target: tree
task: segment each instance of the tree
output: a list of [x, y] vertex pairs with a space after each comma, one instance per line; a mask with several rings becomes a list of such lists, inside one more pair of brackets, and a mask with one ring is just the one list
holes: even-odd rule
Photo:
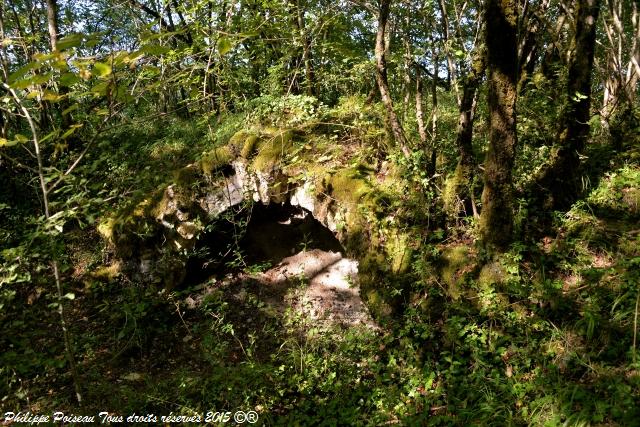
[[380, 0], [378, 12], [378, 22], [375, 46], [376, 70], [376, 80], [386, 112], [387, 120], [395, 141], [400, 147], [405, 157], [409, 157], [410, 153], [408, 146], [408, 142], [401, 124], [394, 109], [388, 82], [387, 71], [387, 65], [385, 43], [385, 33], [388, 22], [390, 11], [390, 4], [391, 0]]
[[482, 211], [480, 219], [480, 232], [483, 242], [498, 249], [503, 249], [511, 242], [513, 226], [513, 208], [512, 171], [517, 143], [516, 128], [517, 62], [517, 40], [516, 33], [517, 17], [515, 0], [487, 0], [484, 11], [487, 28], [486, 32], [487, 66], [489, 71], [488, 84], [488, 99], [490, 131], [488, 152], [485, 161], [484, 187], [482, 197]]
[[617, 111], [625, 111], [625, 106], [632, 106], [635, 99], [640, 73], [640, 19], [638, 2], [627, 2], [620, 0], [606, 0], [606, 15], [603, 21], [606, 38], [605, 65], [602, 69], [604, 83], [603, 104], [601, 110], [602, 122], [606, 129], [610, 129], [610, 121]]
[[591, 77], [593, 68], [597, 22], [600, 4], [600, 0], [576, 0], [574, 7], [575, 27], [566, 85], [566, 98], [564, 107], [560, 114], [557, 142], [557, 146], [546, 167], [542, 169], [536, 180], [537, 186], [543, 189], [543, 208], [557, 210], [567, 208], [580, 192], [579, 176], [580, 158], [590, 133]]

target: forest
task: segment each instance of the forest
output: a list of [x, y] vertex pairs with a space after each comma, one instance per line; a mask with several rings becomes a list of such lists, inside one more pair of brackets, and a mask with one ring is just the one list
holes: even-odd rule
[[0, 422], [4, 425], [227, 425], [640, 426], [640, 89], [640, 0], [0, 0]]

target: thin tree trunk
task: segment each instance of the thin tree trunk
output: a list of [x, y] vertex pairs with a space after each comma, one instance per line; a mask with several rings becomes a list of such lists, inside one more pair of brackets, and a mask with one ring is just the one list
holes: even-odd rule
[[487, 0], [485, 4], [485, 20], [487, 27], [486, 33], [488, 77], [488, 99], [490, 130], [489, 148], [485, 161], [484, 189], [482, 196], [482, 211], [479, 224], [482, 241], [490, 247], [500, 250], [504, 249], [511, 243], [513, 228], [513, 205], [512, 172], [517, 141], [516, 130], [517, 62], [517, 42], [516, 33], [517, 23], [516, 0]]
[[[58, 39], [59, 35], [58, 14], [58, 7], [57, 0], [46, 0], [47, 8], [47, 21], [50, 40], [51, 52], [58, 52]], [[69, 103], [67, 98], [68, 92], [68, 88], [64, 86], [60, 86], [59, 90], [63, 98], [59, 103], [59, 107], [61, 119], [61, 123], [63, 131], [69, 129], [72, 123], [72, 118], [69, 112], [64, 112], [69, 108]]]
[[399, 145], [405, 157], [409, 157], [410, 153], [407, 140], [402, 127], [394, 110], [388, 83], [385, 53], [385, 32], [388, 22], [390, 10], [390, 0], [380, 0], [379, 8], [378, 25], [375, 48], [376, 68], [376, 80], [383, 104], [386, 110], [387, 121], [396, 143]]
[[[603, 105], [600, 111], [603, 125], [608, 130], [610, 126], [610, 120], [620, 108], [622, 103], [630, 107], [634, 103], [640, 71], [639, 63], [640, 59], [640, 18], [638, 14], [638, 4], [634, 2], [631, 6], [630, 27], [631, 32], [625, 32], [625, 11], [622, 0], [607, 0], [608, 18], [604, 20], [604, 28], [608, 43], [608, 48], [606, 52], [606, 65], [603, 71], [605, 76], [604, 86]], [[628, 34], [632, 35], [631, 40], [627, 39]]]
[[300, 4], [300, 0], [296, 0], [297, 25], [300, 35], [303, 51], [303, 61], [305, 69], [305, 91], [308, 96], [316, 96], [314, 71], [312, 61], [311, 43], [306, 32], [305, 17], [304, 11]]
[[518, 43], [518, 56], [519, 60], [518, 81], [518, 93], [521, 93], [534, 72], [538, 57], [538, 53], [541, 44], [539, 38], [539, 33], [543, 24], [540, 16], [546, 14], [550, 5], [550, 0], [544, 0], [537, 6], [533, 6], [529, 7], [531, 3], [525, 3], [525, 13], [521, 20], [521, 26], [520, 31], [523, 35]]
[[424, 118], [424, 115], [422, 93], [423, 89], [422, 78], [420, 73], [420, 69], [416, 66], [416, 85], [415, 102], [416, 116], [417, 128], [420, 139], [422, 149], [427, 149], [428, 139]]
[[591, 77], [593, 65], [595, 45], [596, 27], [600, 4], [600, 0], [577, 0], [575, 7], [576, 27], [573, 44], [574, 48], [570, 59], [567, 84], [567, 105], [561, 114], [559, 122], [558, 145], [557, 151], [553, 154], [547, 167], [543, 169], [536, 182], [545, 190], [548, 197], [543, 204], [548, 209], [565, 209], [581, 191], [578, 182], [580, 159], [580, 155], [583, 151], [590, 131], [589, 123], [591, 94]]
[[[0, 43], [0, 61], [1, 71], [0, 82], [6, 83], [8, 81], [9, 71], [9, 66], [7, 56], [6, 48], [4, 43]], [[0, 109], [0, 138], [7, 139], [8, 117], [6, 119], [2, 109]], [[0, 0], [0, 40], [5, 40], [4, 13], [4, 1]]]
[[460, 156], [459, 163], [465, 168], [472, 169], [475, 165], [475, 160], [473, 155], [472, 144], [473, 129], [476, 94], [486, 68], [486, 56], [483, 46], [477, 46], [475, 54], [472, 63], [471, 70], [464, 80], [463, 85], [459, 108], [459, 117], [456, 141]]
[[[62, 331], [66, 357], [69, 364], [78, 404], [82, 405], [82, 399], [79, 375], [77, 371], [71, 337], [66, 320], [64, 309], [64, 300], [62, 284], [57, 261], [54, 256], [52, 263], [56, 288], [57, 306]], [[44, 173], [44, 168], [37, 129], [35, 123], [28, 110], [24, 105], [13, 89], [3, 83], [2, 86], [12, 97], [25, 118], [27, 119], [32, 135], [34, 147], [34, 152], [37, 162], [37, 170], [46, 221], [51, 218], [49, 199], [49, 194]]]
[[404, 101], [402, 106], [403, 118], [403, 123], [406, 123], [408, 114], [410, 107], [411, 93], [413, 85], [410, 72], [413, 62], [411, 47], [408, 34], [410, 26], [410, 20], [408, 15], [405, 19], [404, 26], [402, 30], [402, 39], [404, 50], [403, 60], [404, 64], [403, 71], [403, 81], [404, 85], [403, 89], [404, 95]]
[[542, 59], [541, 71], [546, 80], [553, 81], [557, 81], [557, 74], [556, 69], [563, 61], [560, 52], [560, 36], [563, 26], [565, 26], [566, 18], [566, 15], [563, 8], [562, 14], [558, 17], [555, 28], [551, 35], [553, 39], [548, 44]]
[[439, 61], [439, 56], [435, 46], [435, 42], [432, 43], [432, 58], [434, 70], [433, 71], [433, 77], [431, 83], [431, 97], [432, 101], [431, 120], [431, 157], [428, 166], [428, 175], [431, 176], [436, 173], [437, 154], [436, 147], [438, 135], [438, 107], [437, 84]]
[[442, 17], [442, 35], [445, 55], [447, 62], [449, 77], [452, 86], [456, 97], [457, 105], [460, 106], [461, 101], [461, 97], [457, 82], [457, 73], [454, 59], [451, 52], [450, 43], [451, 38], [449, 29], [450, 25], [448, 14], [444, 0], [439, 0], [438, 3]]

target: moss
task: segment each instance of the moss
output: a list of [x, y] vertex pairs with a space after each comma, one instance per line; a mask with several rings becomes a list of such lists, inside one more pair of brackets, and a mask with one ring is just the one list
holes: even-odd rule
[[490, 263], [483, 266], [480, 272], [478, 280], [478, 284], [481, 289], [489, 289], [493, 288], [497, 285], [501, 285], [505, 283], [506, 278], [506, 274], [502, 266], [499, 262], [495, 261]]
[[329, 194], [345, 204], [350, 205], [356, 205], [370, 192], [370, 185], [366, 180], [361, 178], [360, 173], [354, 169], [342, 169], [326, 178], [324, 186]]
[[190, 165], [177, 170], [173, 174], [173, 182], [181, 186], [188, 187], [199, 182], [202, 176], [201, 173], [201, 168], [197, 167], [197, 165]]
[[442, 198], [445, 211], [449, 216], [453, 217], [457, 216], [459, 209], [459, 199], [458, 195], [462, 186], [464, 183], [464, 176], [463, 169], [460, 164], [459, 164], [453, 174], [448, 176], [445, 182], [442, 194]]
[[203, 155], [200, 161], [200, 166], [203, 173], [207, 176], [211, 176], [213, 172], [230, 163], [234, 158], [233, 153], [229, 146], [221, 146], [223, 147], [218, 147]]
[[229, 138], [228, 144], [230, 147], [234, 147], [239, 151], [243, 146], [245, 141], [248, 137], [252, 135], [253, 134], [245, 130], [242, 130], [237, 132]]
[[253, 154], [256, 147], [259, 141], [259, 137], [257, 135], [251, 134], [245, 140], [240, 154], [243, 158], [247, 159]]
[[89, 273], [89, 277], [93, 279], [105, 282], [110, 282], [116, 279], [120, 276], [121, 272], [121, 266], [119, 262], [115, 262], [110, 265], [99, 267], [94, 272]]
[[454, 174], [450, 175], [445, 181], [442, 197], [444, 209], [445, 213], [451, 218], [457, 218], [462, 215], [472, 215], [471, 197], [474, 185], [472, 181], [472, 171], [470, 165], [465, 165], [461, 162], [458, 162]]
[[371, 290], [364, 293], [365, 300], [369, 309], [373, 314], [375, 318], [380, 319], [385, 319], [390, 317], [393, 313], [393, 309], [391, 305], [386, 302], [384, 297], [381, 296], [379, 291], [375, 290]]
[[161, 218], [169, 209], [169, 204], [176, 196], [176, 194], [180, 195], [182, 187], [176, 185], [170, 187], [159, 189], [152, 195], [152, 201], [146, 215], [148, 219]]
[[469, 248], [465, 246], [454, 246], [445, 249], [441, 256], [442, 266], [441, 271], [441, 275], [443, 279], [448, 286], [449, 295], [454, 299], [458, 299], [462, 294], [461, 285], [468, 274], [473, 268], [473, 260]]
[[389, 257], [387, 262], [390, 261], [391, 271], [395, 274], [403, 274], [409, 271], [411, 266], [411, 262], [413, 251], [409, 244], [410, 239], [408, 234], [397, 232], [398, 233], [393, 233], [385, 246], [385, 249]]
[[[293, 141], [293, 132], [290, 130], [283, 130], [274, 133], [267, 138], [260, 141], [256, 146], [257, 153], [252, 163], [254, 170], [264, 172], [270, 172], [287, 152]], [[256, 144], [258, 141], [254, 141]]]
[[116, 224], [116, 217], [109, 217], [104, 220], [97, 226], [97, 230], [100, 235], [111, 244], [115, 243], [114, 242], [114, 228]]

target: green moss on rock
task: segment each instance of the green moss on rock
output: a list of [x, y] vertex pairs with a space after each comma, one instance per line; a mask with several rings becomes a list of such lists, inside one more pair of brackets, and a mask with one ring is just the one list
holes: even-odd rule
[[281, 131], [275, 132], [259, 141], [255, 140], [252, 144], [256, 145], [256, 154], [252, 164], [254, 170], [262, 172], [271, 172], [287, 152], [292, 144], [294, 133], [290, 130], [283, 130]]
[[212, 173], [224, 166], [229, 164], [234, 158], [233, 153], [229, 146], [221, 146], [223, 147], [218, 147], [203, 155], [200, 161], [201, 170], [205, 175], [210, 177]]
[[487, 264], [482, 267], [477, 283], [481, 289], [490, 289], [494, 288], [499, 285], [503, 285], [506, 280], [506, 273], [502, 265], [498, 261], [494, 261]]
[[337, 172], [326, 177], [324, 185], [329, 194], [345, 204], [350, 205], [356, 205], [370, 192], [370, 186], [368, 182], [362, 178], [360, 172], [354, 169], [341, 169]]
[[244, 158], [247, 159], [253, 154], [258, 143], [260, 139], [257, 135], [251, 134], [245, 140], [242, 147], [240, 155]]
[[441, 256], [441, 276], [448, 286], [449, 295], [454, 299], [459, 299], [462, 294], [462, 285], [469, 275], [475, 268], [475, 262], [474, 255], [468, 246], [453, 246], [444, 249]]
[[409, 271], [411, 266], [411, 260], [413, 255], [413, 251], [409, 244], [410, 238], [407, 233], [397, 232], [391, 234], [390, 238], [385, 245], [385, 249], [389, 257], [391, 267], [391, 271], [395, 274], [403, 274]]

